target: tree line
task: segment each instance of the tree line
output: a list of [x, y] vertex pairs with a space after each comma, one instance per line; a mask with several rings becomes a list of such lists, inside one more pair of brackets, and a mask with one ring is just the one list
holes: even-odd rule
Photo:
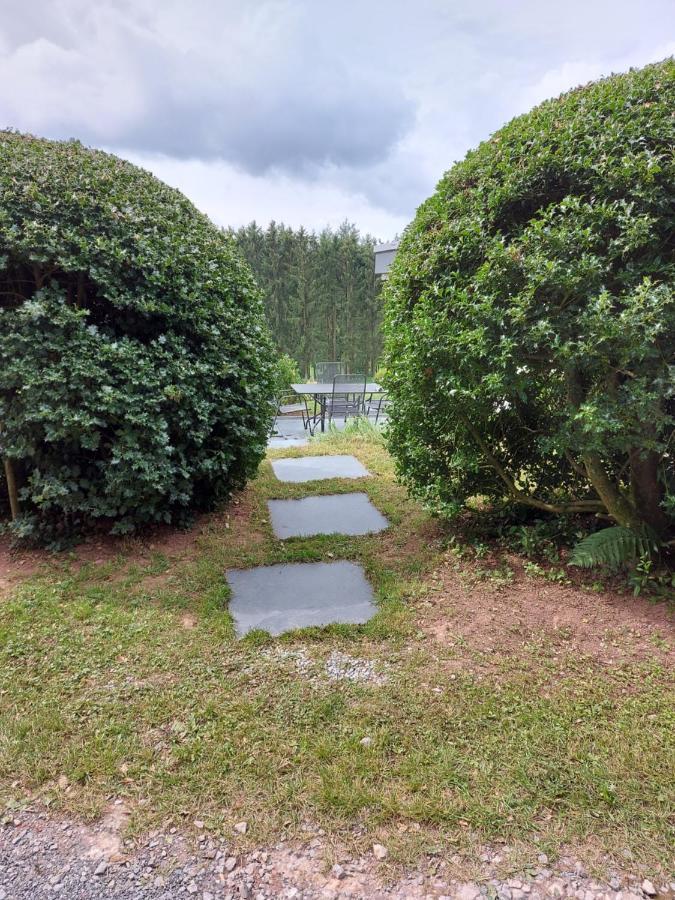
[[373, 251], [376, 240], [368, 235], [362, 236], [354, 225], [345, 222], [336, 231], [328, 228], [317, 234], [302, 228], [296, 230], [272, 221], [265, 230], [254, 222], [231, 232], [252, 268], [264, 295], [266, 315], [273, 335], [280, 350], [296, 360], [303, 375], [309, 377], [316, 361], [342, 360], [346, 371], [373, 374], [377, 368], [382, 348], [380, 286], [374, 275]]

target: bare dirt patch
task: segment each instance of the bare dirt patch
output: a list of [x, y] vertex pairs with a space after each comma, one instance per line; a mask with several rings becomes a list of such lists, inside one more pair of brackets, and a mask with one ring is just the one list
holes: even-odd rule
[[14, 587], [22, 581], [34, 574], [43, 566], [47, 565], [53, 559], [53, 555], [37, 552], [19, 551], [12, 549], [9, 539], [3, 535], [0, 539], [0, 599], [9, 594]]
[[672, 611], [665, 602], [654, 603], [642, 598], [611, 591], [596, 593], [576, 585], [562, 585], [527, 575], [519, 559], [510, 555], [503, 558], [513, 573], [511, 583], [473, 580], [469, 568], [458, 569], [456, 558], [451, 553], [431, 577], [429, 591], [419, 602], [421, 616], [420, 627], [437, 641], [486, 655], [515, 656], [532, 644], [547, 645], [556, 651], [583, 655], [605, 665], [659, 659], [666, 667], [675, 665], [675, 631]]
[[382, 562], [395, 565], [401, 559], [418, 557], [425, 548], [437, 546], [437, 542], [443, 534], [443, 530], [436, 520], [427, 520], [418, 529], [405, 534], [402, 539], [394, 527], [380, 535], [378, 559]]
[[[104, 575], [107, 581], [114, 582], [123, 580], [131, 569], [148, 566], [156, 555], [160, 555], [175, 563], [196, 552], [196, 545], [204, 535], [229, 529], [231, 521], [236, 522], [248, 517], [251, 505], [244, 494], [234, 500], [227, 511], [200, 515], [189, 529], [181, 529], [170, 526], [160, 526], [138, 536], [117, 536], [95, 533], [68, 550], [57, 552], [41, 549], [24, 550], [13, 548], [8, 537], [0, 535], [0, 599], [8, 594], [21, 582], [43, 571], [47, 574], [58, 567], [75, 572], [87, 565], [102, 568], [121, 559], [123, 563]], [[162, 588], [172, 576], [171, 564], [165, 572], [145, 576], [138, 584], [150, 591]]]
[[[91, 538], [79, 544], [73, 549], [70, 559], [71, 565], [76, 570], [87, 564], [103, 566], [123, 558], [123, 564], [107, 577], [112, 581], [122, 580], [131, 568], [148, 566], [156, 555], [162, 555], [172, 562], [177, 562], [194, 551], [197, 542], [207, 529], [222, 518], [222, 513], [199, 516], [190, 528], [184, 529], [167, 526], [160, 527], [137, 537], [117, 537], [108, 535]], [[172, 573], [168, 571], [146, 576], [140, 583], [149, 590], [162, 587]]]
[[129, 821], [129, 813], [121, 801], [111, 805], [101, 821], [94, 827], [81, 827], [80, 832], [85, 849], [83, 854], [90, 859], [99, 859], [104, 858], [113, 862], [121, 862], [125, 857], [123, 850], [123, 836]]

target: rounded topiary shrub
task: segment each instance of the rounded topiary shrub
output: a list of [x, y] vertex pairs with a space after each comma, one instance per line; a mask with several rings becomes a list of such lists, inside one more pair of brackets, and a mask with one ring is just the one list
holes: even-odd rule
[[17, 534], [54, 538], [97, 522], [120, 534], [149, 522], [183, 522], [191, 510], [209, 508], [254, 473], [266, 446], [274, 368], [260, 297], [250, 271], [230, 240], [183, 196], [148, 173], [112, 155], [88, 149], [76, 142], [56, 142], [0, 131], [0, 451], [16, 481], [21, 515], [13, 522]]
[[674, 484], [675, 358], [674, 238], [675, 230], [675, 64], [671, 60], [579, 88], [512, 121], [447, 172], [405, 233], [386, 288], [386, 363], [392, 400], [390, 444], [403, 477], [415, 493], [444, 515], [455, 515], [472, 496], [509, 501], [548, 512], [596, 512], [629, 529], [646, 525], [667, 534], [675, 522]]

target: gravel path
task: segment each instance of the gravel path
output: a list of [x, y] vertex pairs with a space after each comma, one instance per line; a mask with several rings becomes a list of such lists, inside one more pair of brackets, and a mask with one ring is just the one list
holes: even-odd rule
[[[150, 834], [138, 844], [121, 838], [120, 831], [125, 821], [123, 812], [113, 807], [109, 815], [97, 825], [87, 826], [34, 811], [17, 814], [0, 825], [0, 900], [37, 900], [61, 896], [70, 900], [109, 898], [113, 900], [169, 900], [193, 897], [197, 900], [284, 900], [337, 900], [341, 898], [367, 898], [371, 900], [450, 900], [554, 900], [568, 896], [580, 900], [641, 900], [675, 896], [675, 884], [635, 880], [617, 872], [606, 884], [591, 880], [580, 864], [563, 858], [554, 868], [542, 853], [537, 870], [504, 881], [490, 876], [507, 851], [503, 848], [480, 856], [486, 878], [479, 883], [444, 880], [442, 862], [435, 871], [413, 872], [388, 885], [378, 870], [379, 861], [387, 857], [386, 848], [376, 844], [368, 858], [341, 861], [329, 868], [325, 862], [327, 848], [320, 832], [300, 847], [281, 842], [273, 847], [241, 853], [230, 845], [205, 833], [196, 841], [181, 835], [175, 828]], [[239, 823], [238, 830], [245, 833], [245, 823]]]

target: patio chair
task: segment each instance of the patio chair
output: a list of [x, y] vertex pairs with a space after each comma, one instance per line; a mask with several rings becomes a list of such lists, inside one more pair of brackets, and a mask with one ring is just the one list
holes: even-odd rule
[[380, 415], [386, 415], [386, 411], [389, 401], [387, 392], [382, 391], [376, 394], [370, 394], [367, 403], [367, 416], [370, 418], [375, 412], [375, 425], [378, 422]]
[[297, 418], [298, 414], [302, 417], [303, 427], [313, 435], [315, 425], [320, 416], [316, 409], [316, 405], [314, 405], [314, 409], [310, 412], [310, 406], [306, 395], [302, 397], [293, 391], [289, 391], [281, 393], [274, 402], [276, 406], [275, 425], [279, 417]]
[[336, 375], [340, 375], [344, 373], [343, 363], [338, 361], [334, 361], [332, 362], [317, 362], [315, 365], [315, 375], [317, 383], [331, 383]]
[[308, 398], [308, 395], [303, 395], [304, 407], [303, 420], [303, 424], [306, 430], [313, 436], [317, 425], [322, 419], [322, 409], [316, 398], [312, 397], [311, 402]]
[[360, 416], [365, 414], [365, 397], [367, 380], [365, 374], [338, 374], [333, 379], [333, 386], [332, 393], [326, 399], [326, 411], [329, 423], [335, 418], [343, 418], [345, 422], [349, 416]]
[[276, 427], [277, 420], [279, 413], [280, 405], [278, 397], [271, 397], [268, 402], [272, 413], [272, 419], [270, 429], [267, 437], [270, 438], [278, 433]]
[[283, 415], [296, 415], [299, 413], [304, 416], [306, 408], [306, 403], [294, 392], [286, 392], [279, 397], [278, 414]]

